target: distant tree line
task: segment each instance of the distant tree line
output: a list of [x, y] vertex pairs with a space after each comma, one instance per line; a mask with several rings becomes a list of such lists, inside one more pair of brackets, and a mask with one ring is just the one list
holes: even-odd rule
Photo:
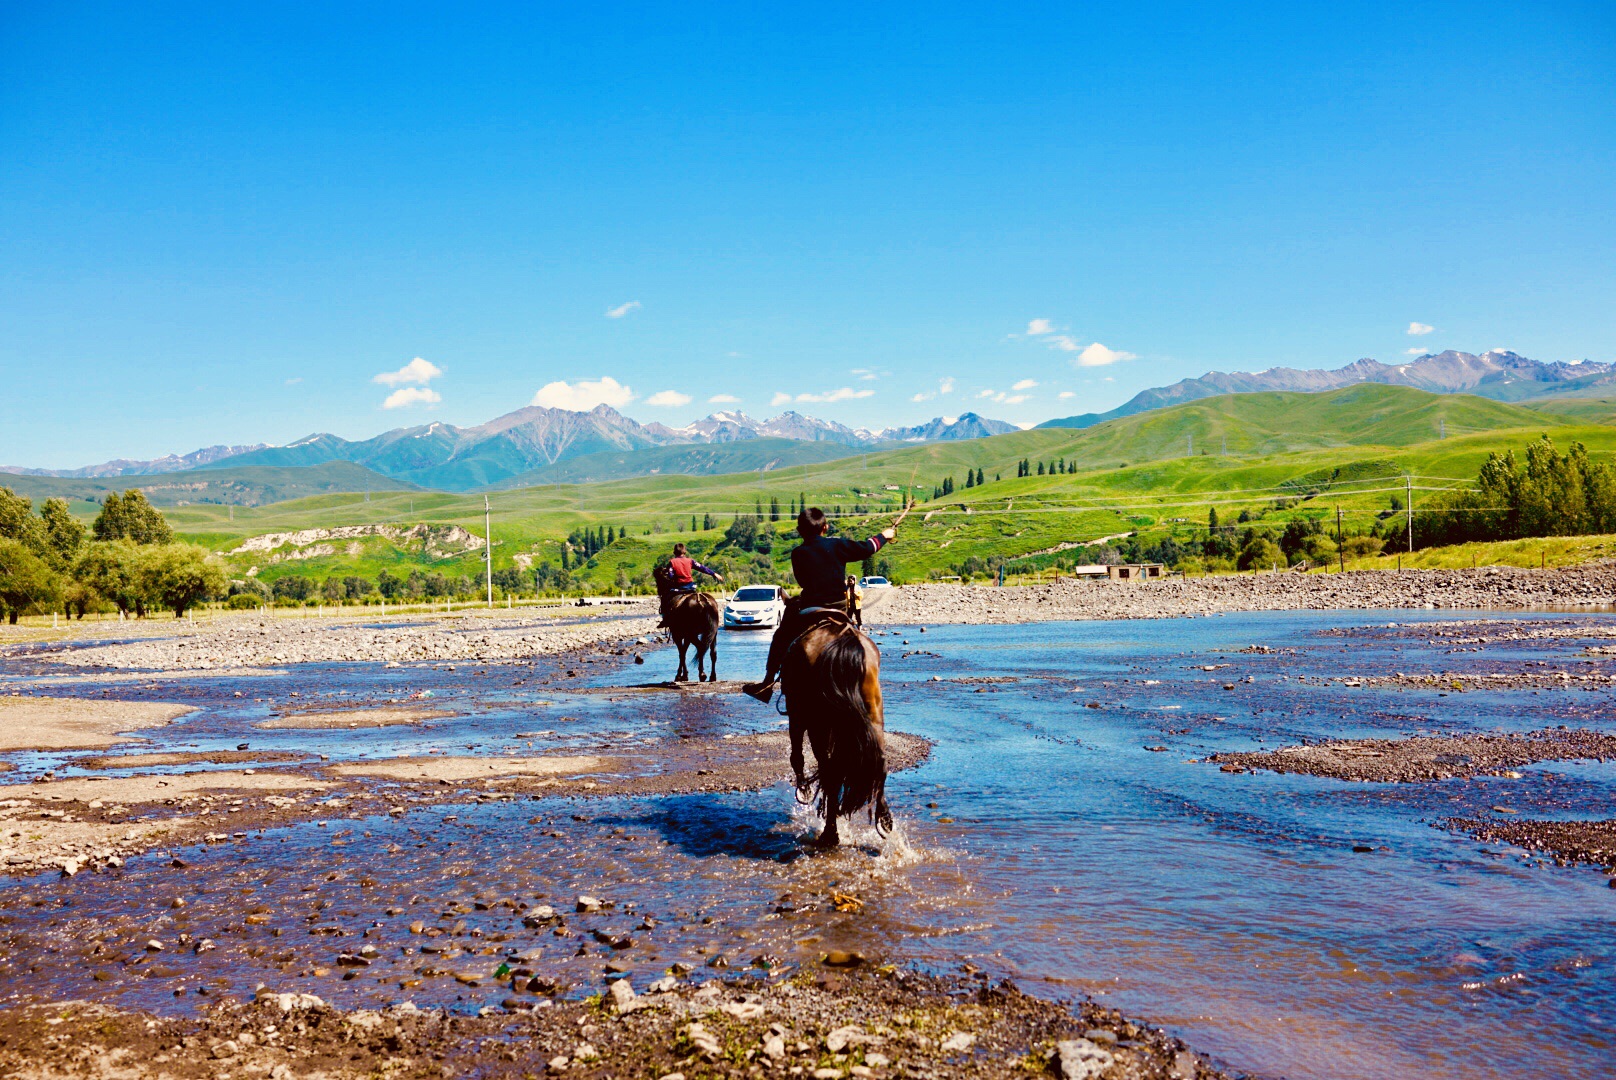
[[[1413, 544], [1417, 548], [1469, 542], [1616, 532], [1616, 471], [1609, 462], [1592, 461], [1583, 443], [1573, 442], [1564, 454], [1559, 453], [1547, 434], [1525, 448], [1524, 460], [1517, 459], [1513, 450], [1490, 453], [1478, 471], [1475, 489], [1438, 494], [1413, 514]], [[1407, 528], [1403, 519], [1387, 519], [1388, 529]]]
[[142, 618], [152, 610], [169, 609], [179, 617], [196, 604], [221, 596], [226, 588], [223, 572], [201, 547], [175, 541], [169, 524], [138, 489], [107, 495], [90, 529], [72, 516], [64, 499], [46, 499], [36, 515], [30, 500], [0, 486], [0, 608], [13, 625], [21, 615], [60, 612], [81, 618], [87, 612], [115, 610]]

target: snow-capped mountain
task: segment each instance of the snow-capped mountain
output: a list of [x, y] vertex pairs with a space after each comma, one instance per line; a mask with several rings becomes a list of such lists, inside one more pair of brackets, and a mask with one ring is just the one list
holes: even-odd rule
[[218, 447], [150, 462], [113, 462], [72, 471], [10, 470], [44, 475], [90, 477], [243, 466], [312, 466], [334, 461], [355, 462], [388, 477], [430, 487], [460, 490], [489, 486], [575, 458], [697, 444], [719, 444], [765, 439], [834, 444], [855, 448], [896, 441], [916, 442], [973, 438], [1015, 430], [1011, 425], [967, 414], [954, 420], [939, 417], [923, 425], [872, 432], [788, 411], [768, 420], [757, 420], [740, 412], [718, 412], [679, 429], [658, 423], [641, 424], [604, 404], [586, 412], [529, 406], [478, 425], [464, 428], [440, 422], [391, 430], [367, 440], [352, 441], [327, 433], [316, 433], [283, 446]]
[[1144, 390], [1123, 405], [1104, 413], [1089, 413], [1045, 422], [1042, 427], [1087, 427], [1104, 421], [1195, 400], [1227, 394], [1272, 391], [1318, 392], [1366, 382], [1408, 386], [1434, 393], [1467, 393], [1508, 402], [1575, 393], [1616, 383], [1616, 364], [1588, 361], [1574, 363], [1537, 361], [1500, 348], [1477, 355], [1452, 350], [1423, 355], [1403, 364], [1386, 364], [1367, 357], [1333, 370], [1278, 367], [1259, 372], [1212, 372], [1166, 386]]

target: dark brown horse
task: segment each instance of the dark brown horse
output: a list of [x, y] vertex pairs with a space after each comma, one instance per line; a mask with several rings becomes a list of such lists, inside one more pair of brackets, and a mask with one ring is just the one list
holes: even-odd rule
[[[670, 570], [660, 566], [653, 574], [662, 602], [664, 620], [679, 654], [679, 664], [675, 681], [689, 681], [686, 659], [686, 649], [694, 645], [698, 681], [716, 681], [717, 642], [721, 617], [720, 606], [713, 596], [699, 592], [672, 592]], [[711, 654], [710, 672], [706, 670], [704, 659]]]
[[[884, 711], [879, 679], [879, 653], [873, 642], [842, 616], [830, 616], [803, 633], [790, 648], [783, 666], [781, 687], [787, 703], [792, 764], [799, 799], [807, 801], [817, 780], [824, 825], [815, 845], [828, 848], [839, 845], [838, 818], [867, 807], [878, 830], [884, 833], [892, 828], [892, 817], [885, 798]], [[817, 764], [814, 774], [806, 773], [802, 739], [806, 734]]]

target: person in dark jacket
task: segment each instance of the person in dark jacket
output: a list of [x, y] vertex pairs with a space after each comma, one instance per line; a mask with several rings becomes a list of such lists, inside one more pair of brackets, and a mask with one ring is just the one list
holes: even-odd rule
[[812, 609], [832, 609], [851, 616], [851, 602], [845, 586], [847, 566], [870, 557], [896, 538], [896, 529], [890, 527], [864, 541], [828, 536], [830, 522], [820, 507], [808, 507], [799, 513], [796, 528], [803, 541], [791, 554], [793, 574], [801, 589], [799, 595], [791, 599], [771, 642], [765, 674], [761, 681], [744, 685], [743, 692], [766, 703], [771, 700], [787, 648], [813, 623]]

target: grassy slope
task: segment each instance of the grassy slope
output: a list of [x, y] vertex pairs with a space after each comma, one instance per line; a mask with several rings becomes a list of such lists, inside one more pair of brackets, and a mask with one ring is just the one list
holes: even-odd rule
[[140, 487], [154, 505], [167, 507], [206, 500], [223, 504], [258, 505], [298, 499], [323, 493], [414, 489], [416, 485], [387, 477], [357, 464], [339, 461], [308, 467], [244, 466], [201, 469], [162, 474], [96, 478], [62, 478], [0, 474], [0, 484], [37, 501], [54, 496], [76, 502], [74, 510], [93, 515], [97, 507], [82, 504], [110, 493]]
[[[1248, 507], [1275, 523], [1296, 515], [1330, 517], [1340, 505], [1350, 527], [1368, 525], [1402, 487], [1404, 470], [1423, 477], [1469, 479], [1490, 450], [1521, 446], [1547, 429], [1561, 445], [1580, 438], [1594, 453], [1616, 453], [1616, 426], [1556, 426], [1542, 413], [1481, 399], [1364, 385], [1324, 394], [1256, 394], [1207, 399], [1086, 429], [1042, 429], [965, 442], [932, 444], [768, 472], [705, 476], [663, 475], [602, 483], [550, 485], [495, 493], [496, 568], [523, 552], [559, 564], [560, 539], [579, 526], [627, 526], [632, 534], [601, 555], [589, 580], [605, 588], [621, 563], [634, 576], [677, 538], [716, 543], [719, 532], [689, 534], [690, 517], [711, 513], [720, 526], [773, 495], [785, 505], [800, 492], [828, 507], [867, 505], [873, 516], [850, 528], [874, 527], [897, 506], [912, 477], [922, 503], [905, 528], [904, 542], [884, 552], [909, 579], [947, 570], [969, 556], [1018, 555], [1114, 533], [1200, 526], [1214, 503], [1226, 521]], [[419, 492], [320, 496], [254, 509], [237, 508], [232, 522], [223, 507], [196, 505], [166, 511], [177, 529], [225, 551], [250, 535], [345, 524], [434, 522], [458, 524], [482, 533], [482, 496]], [[266, 579], [292, 569], [319, 577], [334, 571], [367, 573], [426, 564], [424, 554], [369, 540], [358, 557], [339, 555], [261, 568]], [[1074, 473], [1013, 478], [1022, 457], [1072, 460]], [[446, 572], [479, 574], [481, 561], [475, 554], [440, 561]], [[936, 505], [929, 502], [932, 486], [953, 475], [956, 494]], [[983, 468], [989, 481], [983, 488], [963, 489], [965, 468]], [[1271, 510], [1276, 495], [1316, 493], [1289, 510]], [[1190, 435], [1195, 437], [1196, 455], [1183, 453]], [[1450, 437], [1434, 439], [1440, 418]], [[776, 546], [775, 563], [783, 558], [788, 542]], [[1420, 480], [1422, 488], [1443, 486], [1441, 480]]]
[[1571, 396], [1544, 399], [1532, 402], [1529, 408], [1549, 415], [1560, 422], [1616, 424], [1616, 397], [1580, 397]]
[[531, 471], [491, 486], [503, 490], [560, 483], [591, 483], [653, 475], [709, 475], [771, 471], [794, 465], [811, 464], [854, 456], [862, 451], [839, 443], [769, 438], [725, 443], [670, 446], [627, 452], [616, 451], [584, 455]]

